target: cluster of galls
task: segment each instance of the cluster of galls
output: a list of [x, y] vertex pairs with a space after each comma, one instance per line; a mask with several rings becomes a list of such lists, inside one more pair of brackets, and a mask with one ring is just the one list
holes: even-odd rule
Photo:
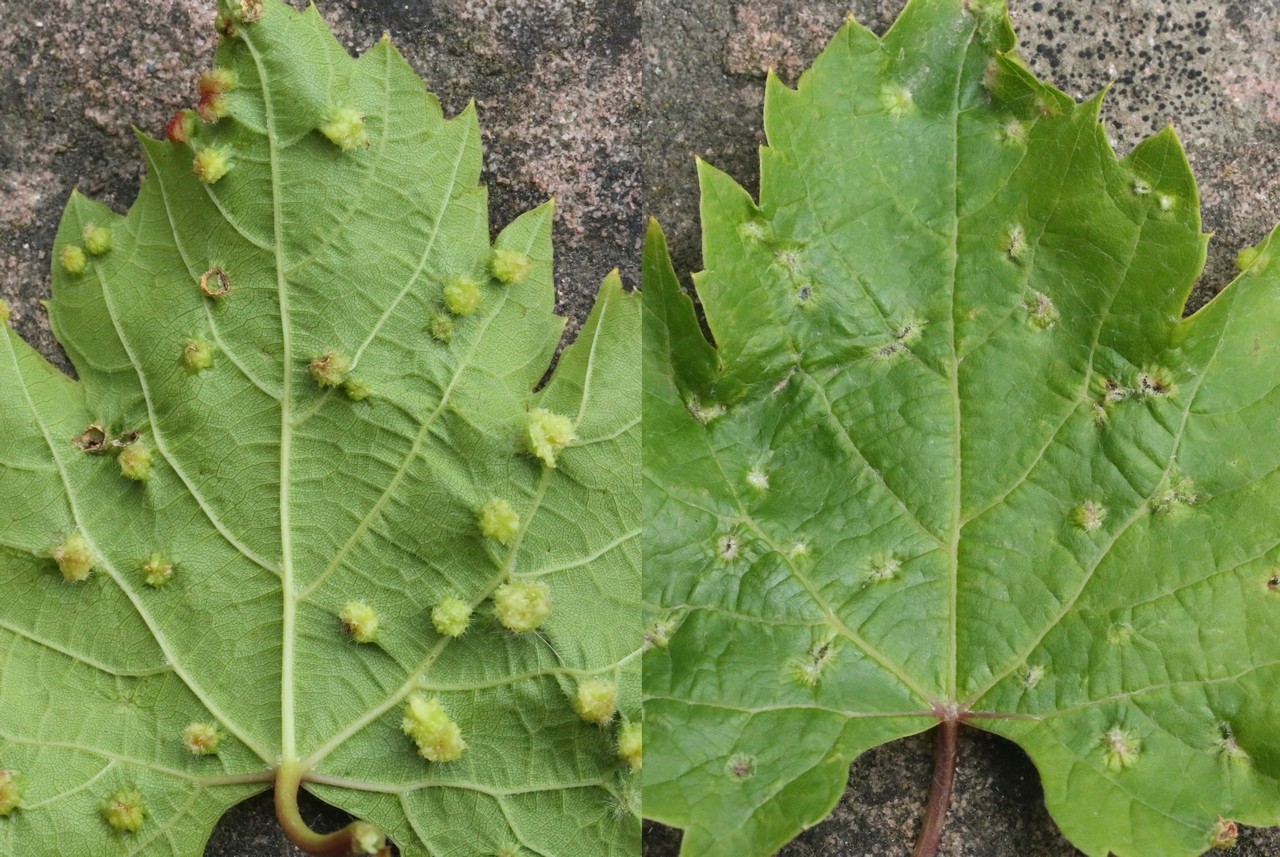
[[[137, 834], [142, 830], [148, 813], [141, 791], [135, 787], [126, 787], [115, 791], [103, 800], [98, 808], [101, 819], [114, 831], [121, 834]], [[183, 732], [182, 743], [189, 752], [197, 756], [215, 755], [218, 751], [221, 735], [215, 726], [205, 723], [191, 723]], [[0, 769], [0, 819], [8, 816], [22, 807], [23, 783], [18, 771]]]
[[112, 234], [109, 227], [89, 222], [82, 231], [82, 244], [64, 244], [58, 254], [59, 264], [65, 272], [73, 276], [79, 276], [87, 270], [90, 256], [103, 256], [112, 249]]
[[[197, 107], [179, 110], [166, 125], [164, 131], [165, 138], [172, 143], [191, 146], [194, 151], [192, 172], [203, 184], [214, 185], [231, 172], [235, 164], [235, 152], [228, 146], [204, 142], [200, 139], [202, 124], [213, 125], [232, 113], [231, 94], [241, 85], [234, 70], [227, 68], [213, 68], [202, 75], [197, 83]], [[332, 105], [326, 114], [317, 121], [316, 130], [344, 152], [367, 148], [369, 141], [364, 115], [358, 110], [346, 105]], [[262, 16], [261, 0], [233, 0], [230, 9], [219, 14], [218, 29], [226, 37], [238, 35], [237, 25], [256, 23]]]
[[[79, 533], [72, 533], [63, 537], [50, 551], [49, 555], [54, 561], [65, 580], [74, 583], [85, 582], [99, 561], [97, 553], [86, 537]], [[172, 581], [175, 573], [175, 566], [163, 553], [155, 552], [139, 564], [145, 583], [152, 588], [162, 588]]]
[[[401, 726], [405, 735], [412, 739], [422, 757], [432, 763], [446, 763], [460, 759], [468, 746], [457, 723], [451, 718], [440, 699], [414, 691], [407, 699]], [[617, 718], [617, 686], [613, 681], [591, 678], [579, 682], [572, 704], [573, 709], [585, 722], [598, 726], [607, 726]], [[624, 721], [618, 729], [615, 746], [618, 757], [634, 772], [642, 769], [643, 745], [643, 727], [639, 721]]]
[[262, 0], [224, 0], [219, 5], [219, 11], [215, 20], [215, 27], [219, 33], [226, 37], [231, 38], [236, 36], [238, 25], [257, 23], [261, 19], [263, 12]]
[[[414, 741], [420, 754], [430, 762], [448, 762], [458, 760], [468, 747], [458, 724], [450, 717], [441, 700], [415, 691], [407, 700], [401, 730]], [[507, 580], [492, 592], [493, 615], [503, 627], [517, 634], [528, 634], [540, 628], [553, 611], [550, 587], [542, 581]], [[525, 441], [527, 451], [549, 468], [556, 466], [556, 456], [575, 439], [573, 420], [538, 407], [528, 413]], [[613, 722], [617, 714], [617, 684], [610, 680], [589, 677], [578, 684], [571, 705], [582, 721], [603, 727]], [[508, 547], [522, 534], [522, 518], [507, 498], [494, 497], [476, 509], [476, 522], [481, 536]], [[437, 601], [430, 614], [433, 627], [443, 637], [458, 638], [469, 629], [476, 605], [450, 594]], [[377, 611], [366, 602], [352, 600], [345, 604], [338, 615], [344, 632], [356, 643], [376, 643], [381, 623]], [[617, 754], [634, 771], [642, 766], [642, 725], [628, 720], [619, 727], [616, 743]], [[317, 382], [335, 387], [342, 379], [334, 377]], [[331, 359], [319, 368], [328, 371]]]
[[[470, 276], [461, 275], [450, 278], [443, 286], [440, 296], [444, 311], [435, 313], [429, 320], [429, 331], [432, 337], [443, 343], [451, 342], [455, 329], [455, 319], [467, 317], [476, 314], [483, 301], [483, 294], [479, 283]], [[527, 280], [532, 268], [532, 261], [526, 253], [508, 248], [495, 248], [491, 253], [488, 264], [488, 273], [492, 279], [504, 286], [520, 285]]]
[[[415, 692], [408, 697], [401, 726], [404, 733], [413, 740], [423, 758], [436, 763], [457, 761], [468, 747], [460, 728], [449, 715], [440, 699]], [[550, 588], [543, 582], [515, 581], [498, 586], [493, 595], [494, 615], [503, 626], [516, 633], [528, 633], [537, 629], [551, 613]], [[606, 679], [590, 678], [579, 682], [571, 706], [581, 719], [594, 725], [605, 726], [614, 721], [617, 713], [617, 684]], [[446, 596], [437, 603], [430, 614], [433, 625], [442, 636], [456, 638], [468, 631], [474, 607], [457, 596]], [[375, 642], [380, 625], [376, 611], [364, 602], [352, 601], [343, 606], [340, 617], [344, 630], [357, 643]], [[634, 772], [642, 766], [642, 727], [640, 723], [627, 721], [621, 725], [617, 738], [617, 754]]]
[[[429, 332], [436, 340], [447, 343], [451, 341], [455, 331], [455, 319], [474, 315], [482, 304], [483, 296], [480, 284], [470, 276], [455, 276], [443, 286], [441, 297], [445, 312], [436, 313], [429, 321]], [[355, 363], [347, 353], [331, 348], [310, 362], [310, 374], [317, 385], [324, 389], [341, 389], [352, 400], [361, 401], [369, 397], [371, 391], [366, 381], [351, 374]], [[526, 253], [499, 248], [493, 251], [488, 265], [492, 278], [505, 285], [515, 285], [526, 281], [533, 263]], [[530, 451], [554, 468], [554, 454], [572, 439], [572, 427], [565, 418], [552, 416], [554, 420], [539, 422], [546, 425], [545, 438], [531, 443]]]
[[351, 374], [353, 360], [342, 351], [330, 350], [310, 361], [310, 374], [318, 386], [325, 390], [339, 388], [353, 401], [363, 401], [369, 397], [370, 389], [364, 380]]

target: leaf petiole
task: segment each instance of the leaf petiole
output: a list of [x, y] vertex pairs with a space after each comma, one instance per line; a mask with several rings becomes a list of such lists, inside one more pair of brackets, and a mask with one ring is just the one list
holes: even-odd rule
[[391, 850], [380, 830], [370, 823], [358, 820], [337, 831], [323, 835], [311, 829], [302, 817], [298, 804], [298, 791], [305, 772], [301, 764], [285, 762], [276, 774], [274, 795], [277, 818], [284, 832], [296, 846], [314, 857], [390, 857]]
[[935, 732], [935, 768], [925, 815], [919, 838], [912, 857], [936, 857], [940, 846], [941, 837], [954, 785], [957, 757], [957, 749], [960, 718], [952, 716], [941, 720]]

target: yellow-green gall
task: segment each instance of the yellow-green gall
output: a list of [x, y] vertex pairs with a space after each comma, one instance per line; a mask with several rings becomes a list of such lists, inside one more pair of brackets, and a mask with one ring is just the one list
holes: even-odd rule
[[188, 725], [184, 730], [182, 740], [184, 746], [192, 755], [203, 756], [217, 754], [221, 738], [219, 732], [213, 724], [195, 722]]
[[1142, 742], [1135, 732], [1123, 728], [1119, 726], [1115, 726], [1107, 731], [1102, 739], [1105, 751], [1105, 763], [1108, 770], [1118, 772], [1136, 764], [1141, 750]]
[[141, 566], [146, 584], [154, 588], [159, 588], [168, 584], [172, 579], [174, 572], [174, 566], [161, 553], [153, 553]]
[[169, 142], [186, 144], [192, 141], [199, 132], [199, 118], [196, 111], [189, 109], [178, 110], [165, 126], [165, 137]]
[[233, 164], [229, 151], [225, 147], [211, 146], [199, 150], [196, 154], [193, 163], [193, 174], [203, 183], [211, 185], [217, 183], [230, 172]]
[[501, 585], [494, 592], [495, 615], [503, 626], [517, 633], [525, 633], [537, 629], [551, 612], [551, 600], [549, 588], [545, 583], [520, 581]]
[[87, 579], [96, 562], [96, 558], [87, 540], [81, 534], [72, 534], [67, 536], [53, 549], [52, 556], [65, 579], [72, 582], [80, 582]]
[[1070, 521], [1077, 527], [1087, 533], [1094, 533], [1101, 529], [1108, 514], [1108, 509], [1096, 500], [1087, 500], [1073, 510]]
[[351, 151], [358, 148], [368, 148], [369, 142], [364, 117], [359, 111], [349, 107], [332, 107], [325, 121], [319, 127], [320, 132], [343, 151]]
[[140, 792], [136, 789], [123, 789], [113, 794], [104, 801], [100, 808], [101, 816], [114, 831], [135, 834], [141, 830], [146, 816], [146, 809]]
[[237, 22], [247, 24], [256, 23], [261, 19], [263, 12], [262, 0], [232, 0], [231, 4], [233, 17]]
[[1043, 292], [1034, 291], [1024, 298], [1023, 305], [1028, 314], [1028, 319], [1032, 326], [1040, 330], [1047, 330], [1055, 326], [1060, 318], [1059, 312], [1051, 298]]
[[1261, 255], [1260, 249], [1255, 246], [1246, 247], [1239, 251], [1236, 260], [1236, 264], [1238, 269], [1243, 272], [1251, 268]]
[[575, 439], [575, 430], [573, 422], [569, 417], [556, 414], [543, 408], [533, 408], [528, 414], [526, 439], [528, 451], [549, 467], [556, 468], [556, 456]]
[[507, 500], [500, 498], [494, 498], [479, 509], [478, 516], [479, 524], [482, 535], [486, 538], [493, 539], [504, 545], [509, 544], [519, 531], [520, 525], [520, 518]]
[[383, 853], [386, 848], [386, 837], [379, 828], [365, 821], [355, 821], [350, 827], [350, 836], [355, 854], [366, 855], [377, 855]]
[[464, 634], [469, 626], [472, 613], [472, 608], [468, 603], [457, 597], [448, 596], [441, 599], [433, 609], [431, 614], [432, 622], [437, 632], [444, 636], [456, 638]]
[[402, 729], [406, 735], [413, 739], [423, 757], [432, 762], [447, 762], [457, 760], [468, 747], [457, 724], [452, 721], [438, 699], [425, 697], [420, 693], [415, 692], [408, 699]]
[[83, 240], [85, 249], [92, 255], [102, 255], [112, 250], [112, 234], [109, 228], [91, 223], [83, 229]]
[[59, 252], [59, 261], [64, 271], [74, 275], [79, 275], [85, 271], [87, 264], [87, 259], [83, 249], [75, 245], [64, 245]]
[[207, 123], [213, 123], [227, 115], [229, 111], [225, 95], [221, 93], [209, 93], [201, 97], [198, 103], [197, 114], [201, 120]]
[[225, 93], [238, 87], [239, 83], [238, 78], [234, 70], [223, 67], [215, 67], [203, 73], [198, 82], [198, 91], [200, 95], [211, 93]]
[[345, 604], [339, 615], [344, 630], [356, 643], [367, 643], [374, 642], [377, 638], [379, 627], [379, 619], [375, 610], [366, 603], [358, 601], [350, 601]]
[[436, 340], [447, 344], [451, 341], [454, 330], [454, 324], [452, 319], [446, 314], [440, 313], [433, 316], [430, 322], [430, 334]]
[[886, 84], [881, 88], [879, 99], [882, 106], [890, 115], [896, 118], [901, 118], [914, 111], [914, 100], [911, 91], [902, 86]]
[[331, 350], [312, 360], [310, 364], [310, 375], [321, 388], [332, 388], [340, 386], [348, 379], [352, 363], [350, 357], [341, 352]]
[[443, 287], [443, 298], [445, 306], [451, 314], [462, 316], [469, 316], [475, 313], [481, 302], [481, 293], [478, 284], [473, 280], [467, 277], [456, 277]]
[[226, 68], [215, 68], [201, 75], [198, 85], [199, 98], [197, 113], [204, 122], [212, 123], [228, 114], [228, 109], [225, 94], [238, 86], [238, 80], [234, 71]]
[[516, 250], [501, 248], [497, 248], [492, 252], [489, 262], [489, 269], [494, 278], [501, 283], [509, 285], [517, 285], [523, 283], [528, 278], [532, 265], [530, 257], [525, 253]]
[[604, 725], [611, 721], [615, 715], [617, 696], [617, 687], [614, 682], [603, 679], [588, 679], [579, 683], [573, 705], [575, 712], [586, 722], [598, 725]]
[[0, 298], [0, 325], [4, 325], [8, 324], [11, 318], [11, 310], [8, 302]]
[[197, 374], [213, 367], [214, 363], [214, 348], [212, 344], [201, 338], [194, 337], [187, 340], [184, 346], [180, 360], [183, 367], [188, 374]]
[[21, 804], [22, 786], [18, 778], [18, 772], [0, 769], [0, 818], [10, 815]]
[[343, 390], [349, 399], [356, 401], [365, 401], [371, 394], [371, 390], [367, 383], [362, 379], [354, 377], [349, 377], [342, 385]]
[[640, 771], [642, 767], [642, 723], [634, 721], [623, 724], [619, 731], [618, 740], [618, 756], [629, 765], [633, 772]]
[[145, 482], [150, 479], [152, 452], [141, 440], [136, 440], [124, 446], [119, 454], [118, 463], [122, 476], [131, 480]]
[[1235, 848], [1238, 842], [1239, 830], [1237, 823], [1219, 816], [1212, 834], [1212, 847], [1216, 850], [1230, 850]]

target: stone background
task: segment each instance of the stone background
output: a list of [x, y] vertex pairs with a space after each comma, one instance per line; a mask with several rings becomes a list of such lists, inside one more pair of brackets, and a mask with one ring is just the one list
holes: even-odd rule
[[[1215, 233], [1205, 273], [1190, 302], [1197, 308], [1235, 276], [1234, 259], [1240, 248], [1261, 241], [1280, 219], [1280, 0], [1009, 0], [1021, 51], [1036, 75], [1081, 99], [1114, 82], [1104, 114], [1115, 147], [1120, 154], [1173, 120], [1201, 185], [1206, 230]], [[677, 271], [685, 274], [700, 267], [694, 154], [725, 170], [753, 193], [758, 184], [757, 146], [762, 143], [761, 110], [765, 71], [770, 67], [792, 84], [850, 12], [878, 33], [888, 28], [904, 4], [903, 0], [799, 0], [644, 0], [644, 205], [665, 227]], [[942, 851], [944, 857], [1069, 857], [1080, 854], [1060, 837], [1044, 808], [1036, 772], [1023, 752], [1000, 739], [971, 730], [963, 734], [957, 783]], [[907, 857], [914, 843], [932, 774], [931, 740], [920, 735], [870, 752], [853, 763], [847, 792], [832, 816], [779, 852], [779, 857]], [[1242, 832], [1237, 857], [1280, 857], [1280, 830]], [[644, 857], [675, 857], [679, 834], [652, 824], [646, 831]]]
[[[637, 0], [320, 0], [321, 9], [344, 43], [359, 52], [387, 31], [452, 115], [474, 96], [479, 103], [495, 228], [550, 195], [557, 196], [557, 284], [561, 310], [580, 323], [600, 278], [615, 265], [635, 284], [643, 213], [656, 214], [666, 227], [679, 272], [699, 267], [693, 155], [699, 154], [754, 188], [764, 70], [771, 66], [792, 82], [850, 11], [881, 32], [899, 11], [903, 0], [802, 0], [643, 0], [644, 40]], [[61, 361], [38, 301], [48, 295], [49, 248], [65, 198], [74, 186], [122, 211], [134, 197], [142, 166], [129, 125], [157, 135], [172, 111], [190, 102], [195, 78], [212, 56], [212, 0], [0, 0], [0, 258], [0, 295], [13, 304], [16, 327], [51, 358]], [[1036, 73], [1079, 97], [1115, 81], [1106, 116], [1119, 152], [1174, 119], [1201, 182], [1207, 229], [1217, 234], [1195, 304], [1229, 281], [1236, 251], [1261, 239], [1280, 217], [1280, 0], [1011, 0], [1024, 52]], [[1076, 853], [1058, 837], [1040, 802], [1036, 774], [1023, 754], [997, 739], [971, 732], [964, 739], [957, 791], [943, 853], [951, 857], [1065, 857]], [[780, 852], [786, 857], [900, 857], [909, 853], [931, 775], [929, 740], [920, 736], [868, 753], [852, 766], [849, 791], [832, 817]], [[266, 797], [243, 804], [222, 820], [206, 857], [273, 857], [299, 854], [280, 838]], [[1280, 832], [1246, 832], [1236, 853], [1244, 857], [1280, 856]], [[677, 834], [654, 827], [646, 833], [645, 857], [674, 856]], [[317, 828], [338, 827], [341, 814], [304, 801], [304, 813]]]

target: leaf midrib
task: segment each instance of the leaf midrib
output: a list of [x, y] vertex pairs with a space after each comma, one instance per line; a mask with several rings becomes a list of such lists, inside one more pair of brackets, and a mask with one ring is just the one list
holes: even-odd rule
[[282, 388], [280, 402], [280, 424], [279, 521], [281, 538], [282, 636], [281, 675], [281, 767], [295, 764], [297, 755], [294, 687], [297, 605], [294, 593], [294, 574], [290, 514], [290, 474], [292, 435], [292, 383], [294, 374], [287, 280], [284, 253], [283, 219], [278, 144], [275, 113], [264, 65], [252, 38], [246, 35], [244, 43], [255, 65], [264, 106], [264, 116], [267, 134], [272, 201], [275, 264], [281, 333]]
[[961, 216], [961, 202], [959, 189], [960, 141], [959, 124], [961, 95], [970, 52], [977, 34], [977, 24], [970, 20], [970, 31], [962, 52], [954, 86], [950, 129], [952, 133], [952, 174], [953, 226], [950, 245], [951, 257], [949, 322], [950, 326], [951, 366], [948, 373], [953, 410], [953, 452], [955, 463], [952, 503], [953, 521], [948, 551], [949, 603], [949, 657], [945, 704], [954, 708], [958, 694], [958, 619], [959, 551], [962, 527], [963, 471], [962, 438], [962, 411], [959, 385], [960, 361], [957, 337], [956, 302], [960, 262], [959, 243]]

